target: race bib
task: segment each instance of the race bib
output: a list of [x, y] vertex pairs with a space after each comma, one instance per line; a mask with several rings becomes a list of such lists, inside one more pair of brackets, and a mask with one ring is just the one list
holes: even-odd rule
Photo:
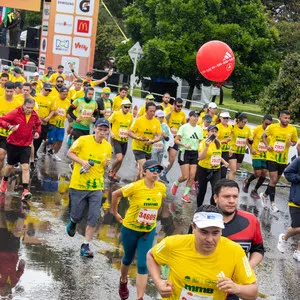
[[170, 130], [173, 135], [176, 135], [178, 130], [179, 129], [177, 129], [173, 127], [171, 127]]
[[246, 139], [244, 138], [237, 138], [236, 141], [236, 146], [239, 147], [245, 147], [246, 145]]
[[157, 210], [151, 209], [146, 209], [142, 208], [144, 209], [140, 209], [140, 211], [138, 215], [137, 222], [144, 225], [150, 225], [154, 224], [155, 221], [157, 216]]
[[120, 128], [119, 131], [119, 137], [122, 138], [127, 138], [128, 136], [128, 130], [126, 129]]
[[213, 155], [211, 157], [211, 166], [216, 166], [214, 167], [219, 166], [220, 166], [221, 160], [221, 156]]
[[179, 299], [182, 300], [213, 300], [213, 297], [211, 296], [205, 296], [196, 294], [183, 288], [180, 295]]
[[81, 113], [82, 118], [91, 118], [92, 117], [92, 113], [93, 113], [91, 109], [83, 109]]
[[65, 116], [66, 114], [66, 110], [63, 108], [57, 108], [56, 112], [57, 114], [57, 115], [61, 116]]
[[164, 146], [163, 142], [161, 141], [154, 143], [152, 147], [153, 150], [159, 151], [163, 150]]
[[266, 152], [267, 150], [267, 148], [263, 142], [260, 142], [258, 145], [258, 151], [261, 152]]
[[283, 152], [285, 150], [285, 146], [286, 144], [284, 142], [276, 141], [273, 148], [275, 152]]

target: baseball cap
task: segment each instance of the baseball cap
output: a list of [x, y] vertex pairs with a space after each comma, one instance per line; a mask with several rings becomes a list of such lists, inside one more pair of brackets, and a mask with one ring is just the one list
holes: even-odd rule
[[165, 115], [163, 111], [161, 110], [157, 110], [155, 113], [155, 117], [165, 117]]
[[12, 70], [12, 71], [18, 74], [21, 74], [21, 69], [18, 67], [17, 67]]
[[109, 128], [110, 126], [109, 121], [107, 119], [103, 118], [99, 118], [99, 120], [98, 118], [95, 124], [96, 127], [101, 126], [105, 126]]
[[52, 86], [50, 84], [46, 83], [45, 83], [43, 88], [47, 91], [52, 91]]
[[201, 114], [197, 111], [193, 111], [195, 110], [189, 112], [189, 117], [194, 116], [198, 116]]
[[25, 54], [27, 55], [24, 55], [24, 58], [29, 58], [29, 55]]
[[109, 87], [105, 87], [103, 88], [102, 89], [102, 93], [109, 94], [111, 93], [111, 89]]
[[5, 70], [9, 70], [9, 66], [7, 65], [3, 65], [3, 68], [1, 69]]
[[196, 225], [198, 228], [217, 227], [224, 229], [225, 228], [224, 224], [224, 220], [222, 215], [218, 213], [208, 212], [196, 212], [193, 217], [193, 221]]
[[220, 117], [225, 118], [230, 118], [230, 116], [229, 112], [225, 111], [224, 111], [220, 113]]
[[217, 107], [216, 103], [212, 102], [211, 102], [208, 104], [208, 108], [217, 108]]
[[36, 72], [32, 75], [35, 76], [39, 76], [39, 74], [40, 73]]
[[66, 86], [62, 86], [64, 87], [61, 87], [59, 91], [60, 93], [64, 92], [69, 91], [67, 87]]
[[161, 169], [162, 170], [164, 169], [157, 161], [153, 159], [150, 159], [146, 161], [143, 166], [143, 169], [148, 169], [153, 167], [157, 167]]
[[148, 94], [146, 97], [146, 99], [152, 99], [150, 100], [154, 99], [154, 96], [152, 94]]
[[124, 100], [123, 100], [121, 104], [122, 106], [125, 105], [131, 105], [133, 104], [129, 101], [131, 100], [126, 99]]
[[212, 122], [212, 117], [208, 114], [207, 114], [202, 118], [207, 122]]
[[218, 131], [218, 127], [216, 125], [212, 124], [207, 127], [207, 131], [209, 131], [213, 129], [217, 129]]

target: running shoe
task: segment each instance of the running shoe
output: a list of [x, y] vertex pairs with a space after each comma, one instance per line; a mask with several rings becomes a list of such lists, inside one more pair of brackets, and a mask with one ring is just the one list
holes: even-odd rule
[[49, 150], [48, 148], [47, 154], [52, 155], [54, 154], [54, 151], [51, 147]]
[[23, 189], [25, 190], [23, 191], [21, 199], [22, 201], [31, 199], [32, 195], [27, 189]]
[[169, 184], [169, 182], [166, 176], [166, 174], [162, 173], [159, 177], [159, 179], [163, 182], [167, 184]]
[[191, 187], [192, 192], [193, 191], [197, 191], [198, 185], [198, 181], [194, 181]]
[[299, 250], [295, 250], [293, 254], [293, 258], [297, 260], [299, 263], [300, 261], [300, 251]]
[[284, 253], [286, 249], [287, 243], [287, 241], [283, 240], [283, 238], [285, 234], [280, 234], [278, 239], [277, 248], [281, 253]]
[[171, 188], [171, 192], [173, 196], [174, 195], [175, 196], [177, 192], [179, 186], [175, 183], [177, 182], [174, 182]]
[[279, 212], [279, 210], [275, 203], [273, 202], [271, 205], [271, 211], [274, 213]]
[[2, 178], [0, 187], [0, 191], [3, 193], [6, 193], [7, 189], [8, 181], [4, 181], [4, 178]]
[[260, 193], [259, 195], [261, 200], [261, 204], [263, 208], [266, 208], [267, 204], [268, 196], [265, 196], [264, 193]]
[[260, 199], [260, 197], [256, 190], [252, 190], [250, 194], [251, 197], [255, 199]]
[[81, 247], [80, 254], [85, 257], [92, 258], [94, 257], [94, 253], [90, 250], [89, 245], [90, 244], [82, 244]]
[[185, 202], [188, 203], [189, 203], [191, 202], [190, 198], [188, 194], [184, 195], [183, 195], [181, 199]]
[[70, 218], [66, 227], [66, 231], [70, 237], [73, 237], [75, 235], [76, 231], [76, 223], [72, 222]]
[[122, 283], [120, 278], [119, 289], [119, 295], [122, 300], [124, 300], [128, 299], [129, 295], [129, 291], [127, 285], [128, 282], [124, 283], [123, 281]]
[[242, 189], [244, 193], [248, 193], [249, 186], [247, 185], [248, 181], [248, 179], [244, 179], [242, 185]]

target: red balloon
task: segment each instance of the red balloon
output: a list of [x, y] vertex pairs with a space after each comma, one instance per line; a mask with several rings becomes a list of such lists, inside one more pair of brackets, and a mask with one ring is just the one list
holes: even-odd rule
[[202, 45], [197, 54], [196, 59], [197, 68], [203, 76], [209, 80], [217, 82], [221, 82], [226, 80], [230, 76], [234, 69], [235, 63], [234, 53], [230, 47], [225, 43], [217, 40], [213, 40]]

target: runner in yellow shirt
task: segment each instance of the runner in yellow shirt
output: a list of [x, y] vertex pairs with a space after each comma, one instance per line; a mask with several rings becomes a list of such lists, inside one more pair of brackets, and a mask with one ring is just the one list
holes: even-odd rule
[[39, 79], [39, 73], [37, 72], [36, 71], [33, 75], [33, 79], [30, 81], [31, 85], [35, 84], [36, 95], [38, 95], [41, 91], [43, 87], [43, 83], [42, 80]]
[[216, 104], [217, 103], [211, 102], [208, 105], [208, 113], [212, 118], [212, 122], [214, 125], [218, 117], [217, 114], [217, 108], [218, 108]]
[[[111, 70], [110, 70], [107, 75], [102, 78], [97, 80], [93, 80], [93, 74], [92, 72], [88, 72], [87, 71], [85, 79], [84, 77], [83, 80], [84, 85], [91, 85], [89, 86], [93, 87], [97, 86], [103, 82], [105, 82], [110, 77], [113, 75], [113, 71]], [[74, 73], [73, 74], [74, 76]]]
[[115, 97], [111, 100], [113, 100], [113, 111], [117, 111], [121, 109], [122, 101], [125, 100], [130, 100], [127, 97], [128, 89], [124, 87], [123, 86], [120, 90], [120, 94]]
[[2, 65], [2, 72], [0, 74], [0, 78], [2, 74], [6, 74], [10, 77], [8, 77], [8, 81], [11, 81], [11, 74], [9, 72], [9, 66], [7, 65]]
[[152, 94], [148, 94], [145, 99], [145, 105], [141, 106], [138, 112], [137, 117], [139, 117], [145, 114], [146, 112], [146, 104], [152, 101], [154, 101], [155, 98], [154, 97]]
[[250, 177], [245, 179], [243, 182], [242, 190], [246, 193], [248, 193], [249, 186], [252, 181], [257, 178], [257, 183], [255, 187], [251, 192], [250, 196], [255, 199], [261, 199], [257, 191], [259, 187], [263, 184], [267, 175], [267, 159], [266, 161], [267, 153], [267, 149], [264, 143], [263, 144], [262, 136], [268, 126], [272, 124], [272, 117], [269, 115], [265, 115], [263, 119], [262, 124], [254, 128], [253, 133], [253, 138], [252, 153], [251, 151], [252, 157], [252, 164], [254, 172]]
[[229, 150], [229, 166], [230, 170], [229, 174], [228, 179], [234, 180], [235, 175], [236, 171], [240, 168], [240, 165], [243, 161], [247, 145], [251, 152], [252, 147], [251, 145], [253, 141], [253, 136], [250, 128], [246, 124], [248, 119], [246, 113], [238, 113], [236, 116], [236, 123], [233, 127], [231, 136], [232, 138], [229, 144], [230, 149]]
[[1, 73], [0, 82], [0, 97], [4, 96], [5, 92], [5, 86], [6, 82], [10, 81], [9, 80], [9, 75], [5, 73], [3, 73], [2, 75]]
[[122, 164], [124, 158], [126, 154], [128, 145], [128, 131], [132, 124], [133, 120], [133, 116], [131, 112], [130, 113], [131, 107], [131, 102], [128, 100], [123, 100], [121, 110], [114, 112], [108, 119], [111, 124], [111, 142], [113, 146], [115, 157], [111, 170], [109, 174], [109, 179], [114, 182], [119, 182], [116, 175]]
[[[147, 284], [148, 274], [146, 263], [146, 258], [147, 252], [152, 248], [156, 230], [156, 219], [163, 200], [166, 196], [166, 188], [164, 184], [158, 181], [159, 175], [163, 168], [154, 160], [150, 159], [143, 164], [143, 179], [132, 183], [123, 187], [112, 194], [112, 207], [113, 213], [118, 221], [122, 224], [121, 230], [122, 238], [122, 243], [124, 250], [124, 255], [122, 259], [121, 270], [121, 274], [119, 288], [119, 295], [121, 299], [127, 299], [129, 296], [129, 291], [127, 285], [129, 268], [134, 259], [136, 251], [137, 253], [137, 264], [138, 272], [136, 281], [137, 291], [136, 299], [143, 299]], [[123, 220], [118, 212], [118, 205], [121, 197], [129, 197], [129, 207]]]
[[162, 101], [161, 105], [163, 109], [162, 110], [170, 109], [171, 105], [172, 106], [169, 102], [170, 102], [170, 99], [171, 97], [169, 93], [165, 93], [162, 97]]
[[[151, 276], [156, 287], [162, 298], [167, 300], [190, 299], [225, 300], [229, 292], [243, 299], [256, 299], [258, 295], [258, 286], [256, 282], [256, 277], [251, 267], [243, 249], [240, 245], [226, 238], [221, 236], [224, 225], [223, 216], [220, 209], [212, 205], [202, 205], [197, 210], [193, 218], [193, 234], [187, 235], [178, 235], [170, 236], [164, 239], [147, 253], [147, 265]], [[167, 280], [161, 279], [160, 272], [160, 265], [168, 265], [171, 270]]]
[[101, 97], [96, 100], [96, 101], [98, 105], [98, 111], [99, 117], [109, 119], [113, 111], [113, 101], [108, 97], [110, 97], [111, 89], [108, 87], [104, 87], [101, 92]]
[[51, 92], [51, 96], [54, 97], [58, 97], [60, 93], [60, 89], [64, 86], [64, 82], [65, 80], [63, 76], [57, 76], [56, 78], [55, 85], [51, 84], [53, 87]]
[[281, 176], [288, 163], [288, 154], [290, 146], [296, 146], [298, 139], [297, 131], [295, 127], [289, 124], [290, 120], [290, 113], [288, 110], [280, 111], [279, 118], [279, 123], [275, 124], [271, 124], [265, 131], [262, 137], [264, 143], [267, 148], [267, 166], [269, 173], [270, 177], [270, 181], [268, 186], [265, 192], [260, 194], [260, 196], [263, 207], [265, 207], [269, 196], [271, 203], [271, 208], [272, 212], [277, 212], [279, 211], [275, 203], [275, 192], [276, 185], [280, 179]]
[[16, 82], [18, 81], [24, 83], [26, 82], [26, 80], [23, 76], [21, 72], [21, 69], [18, 67], [17, 67], [13, 69], [12, 72], [13, 76], [12, 74], [11, 80], [12, 82]]
[[58, 65], [58, 67], [57, 72], [53, 73], [50, 77], [48, 82], [53, 86], [55, 86], [57, 83], [57, 79], [58, 77], [62, 77], [64, 81], [65, 79], [66, 81], [66, 76], [63, 72], [64, 70], [64, 66], [62, 65]]
[[130, 128], [128, 135], [133, 139], [132, 144], [132, 148], [134, 155], [139, 167], [137, 179], [141, 179], [143, 175], [143, 165], [145, 161], [151, 158], [152, 145], [157, 142], [161, 140], [162, 136], [162, 132], [160, 122], [154, 117], [156, 109], [156, 106], [154, 102], [149, 102], [146, 106], [146, 114], [136, 119], [132, 126]]

